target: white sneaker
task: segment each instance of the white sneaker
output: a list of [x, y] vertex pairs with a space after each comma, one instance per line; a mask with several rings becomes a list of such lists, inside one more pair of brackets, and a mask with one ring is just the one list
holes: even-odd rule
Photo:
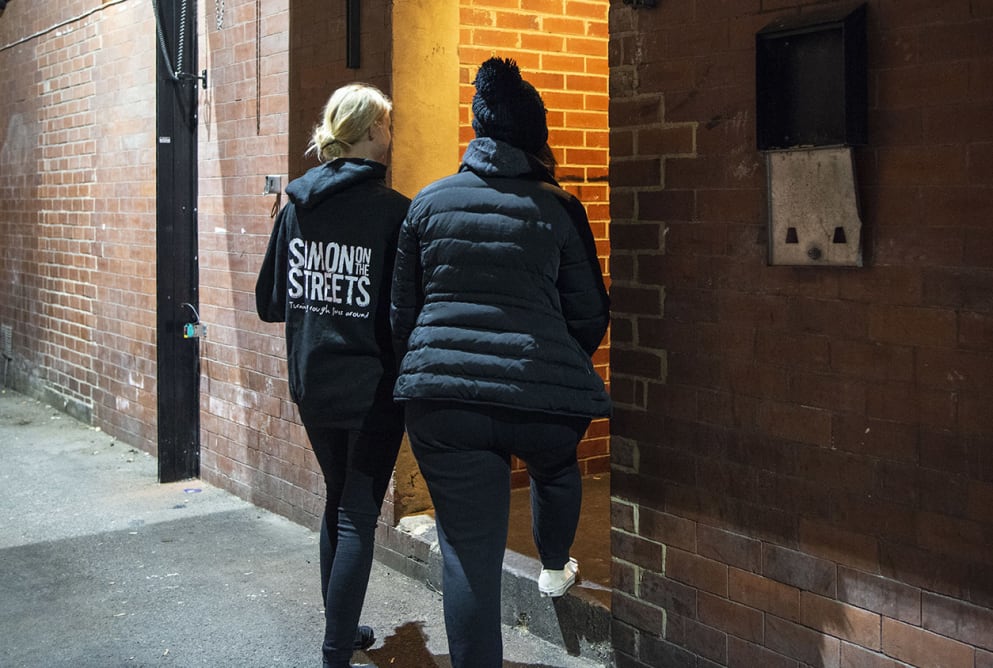
[[578, 571], [578, 563], [576, 559], [570, 557], [569, 561], [562, 570], [558, 570], [542, 569], [538, 581], [539, 592], [541, 597], [560, 597], [576, 582]]

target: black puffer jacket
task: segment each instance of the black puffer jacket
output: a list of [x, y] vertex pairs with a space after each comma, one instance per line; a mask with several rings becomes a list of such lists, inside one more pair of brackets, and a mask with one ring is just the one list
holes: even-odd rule
[[399, 230], [410, 200], [385, 185], [385, 165], [362, 159], [340, 159], [315, 167], [290, 183], [286, 190], [290, 201], [278, 215], [256, 286], [256, 304], [259, 317], [266, 322], [286, 322], [289, 388], [305, 425], [323, 425], [342, 428], [374, 428], [398, 412], [391, 395], [396, 375], [396, 359], [389, 324], [389, 290]]
[[610, 414], [610, 400], [590, 358], [604, 337], [609, 320], [609, 302], [585, 210], [576, 198], [560, 188], [536, 158], [503, 142], [482, 137], [469, 143], [460, 172], [428, 186], [415, 198], [401, 232], [393, 282], [391, 316], [395, 336], [406, 348], [394, 394], [397, 399], [443, 399], [563, 414], [597, 417]]

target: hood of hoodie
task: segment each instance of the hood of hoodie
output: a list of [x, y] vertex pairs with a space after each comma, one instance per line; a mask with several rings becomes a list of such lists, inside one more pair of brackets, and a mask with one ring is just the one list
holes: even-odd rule
[[558, 185], [547, 168], [533, 155], [500, 140], [485, 137], [471, 140], [464, 154], [460, 171], [469, 170], [481, 176], [490, 176], [516, 178], [531, 178]]
[[313, 168], [287, 185], [286, 192], [289, 198], [296, 206], [304, 208], [313, 208], [329, 197], [358, 183], [371, 180], [385, 181], [386, 168], [384, 164], [369, 160], [354, 158], [339, 158]]

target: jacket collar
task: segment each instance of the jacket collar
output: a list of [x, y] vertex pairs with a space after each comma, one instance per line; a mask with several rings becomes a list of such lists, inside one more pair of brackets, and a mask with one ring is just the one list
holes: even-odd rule
[[460, 171], [471, 171], [481, 176], [490, 177], [523, 178], [544, 181], [554, 185], [558, 185], [547, 168], [533, 155], [502, 141], [484, 137], [471, 140], [463, 157]]

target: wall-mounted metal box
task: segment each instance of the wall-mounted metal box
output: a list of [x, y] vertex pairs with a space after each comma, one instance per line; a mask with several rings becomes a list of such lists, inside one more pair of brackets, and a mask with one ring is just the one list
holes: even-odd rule
[[759, 151], [818, 146], [857, 145], [867, 142], [867, 86], [865, 4], [851, 10], [792, 16], [776, 20], [756, 34], [757, 141]]
[[855, 183], [855, 167], [850, 146], [768, 152], [767, 157], [769, 212], [769, 265], [862, 266], [861, 230], [862, 226]]

